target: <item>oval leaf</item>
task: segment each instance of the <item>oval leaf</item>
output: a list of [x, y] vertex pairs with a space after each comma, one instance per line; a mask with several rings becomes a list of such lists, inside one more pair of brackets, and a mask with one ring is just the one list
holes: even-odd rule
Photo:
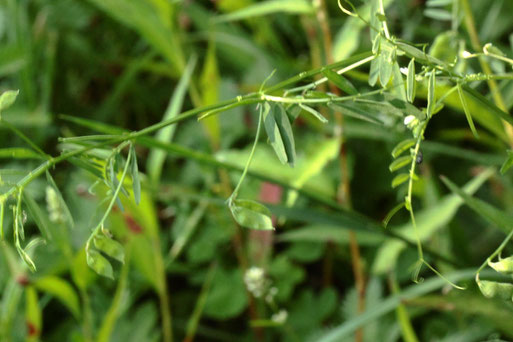
[[233, 200], [230, 204], [230, 209], [235, 220], [238, 224], [246, 228], [261, 230], [274, 230], [271, 218], [271, 214], [267, 207], [257, 202], [249, 200]]
[[123, 246], [118, 242], [100, 233], [94, 237], [94, 244], [96, 248], [100, 251], [113, 258], [123, 263], [124, 263], [125, 254]]
[[415, 145], [416, 141], [413, 139], [408, 139], [402, 141], [395, 146], [391, 153], [394, 158], [396, 158], [400, 155], [405, 151], [411, 147]]
[[358, 92], [354, 85], [344, 77], [333, 71], [329, 69], [326, 69], [322, 71], [322, 72], [325, 77], [341, 90], [350, 95], [354, 95], [358, 94]]
[[97, 273], [108, 278], [113, 279], [113, 270], [110, 262], [97, 251], [93, 249], [89, 248], [86, 252], [86, 260], [89, 267], [90, 267]]
[[507, 283], [501, 283], [493, 281], [479, 280], [478, 279], [477, 283], [483, 295], [488, 298], [499, 298], [505, 300], [511, 300], [513, 295], [513, 284]]
[[409, 174], [403, 173], [402, 173], [398, 175], [392, 180], [392, 187], [394, 188], [400, 185], [409, 180]]
[[15, 101], [19, 93], [19, 90], [13, 91], [14, 90], [10, 90], [2, 93], [0, 97], [0, 112], [6, 109], [12, 105]]
[[411, 163], [412, 159], [411, 155], [407, 155], [409, 156], [405, 156], [395, 159], [389, 166], [389, 170], [392, 172], [396, 171], [401, 168]]
[[488, 262], [488, 265], [498, 272], [503, 273], [509, 274], [513, 274], [513, 256], [512, 256], [502, 259], [501, 259], [497, 262]]

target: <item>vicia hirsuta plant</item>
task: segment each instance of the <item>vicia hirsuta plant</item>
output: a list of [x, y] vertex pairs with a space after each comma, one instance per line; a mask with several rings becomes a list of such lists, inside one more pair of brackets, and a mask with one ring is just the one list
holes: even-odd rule
[[[329, 121], [316, 107], [324, 106], [352, 117], [381, 125], [388, 122], [404, 124], [411, 132], [411, 136], [399, 143], [392, 151], [393, 160], [389, 167], [391, 172], [406, 171], [398, 173], [392, 182], [392, 187], [406, 186], [406, 194], [403, 201], [392, 210], [386, 221], [396, 212], [404, 207], [409, 213], [412, 224], [417, 229], [414, 211], [414, 184], [419, 177], [417, 169], [423, 158], [421, 149], [429, 124], [442, 109], [445, 101], [451, 94], [457, 93], [469, 126], [475, 137], [480, 137], [472, 119], [478, 114], [471, 112], [468, 101], [481, 102], [509, 126], [513, 121], [507, 114], [469, 86], [473, 82], [513, 78], [510, 74], [467, 74], [457, 66], [466, 59], [486, 57], [500, 60], [511, 64], [511, 60], [491, 45], [485, 45], [482, 53], [470, 53], [460, 50], [454, 60], [445, 60], [426, 52], [426, 45], [421, 48], [396, 38], [389, 30], [382, 0], [372, 2], [370, 20], [365, 20], [349, 2], [350, 11], [339, 1], [340, 10], [363, 21], [371, 30], [372, 50], [354, 57], [303, 73], [272, 86], [263, 85], [258, 91], [210, 106], [197, 108], [137, 132], [99, 131], [106, 134], [61, 139], [65, 151], [57, 157], [48, 156], [21, 132], [5, 123], [10, 128], [28, 144], [31, 149], [15, 150], [19, 154], [24, 153], [45, 161], [0, 196], [2, 225], [7, 207], [12, 206], [14, 243], [20, 255], [32, 270], [36, 267], [29, 254], [32, 243], [22, 246], [24, 239], [24, 206], [31, 206], [23, 195], [26, 186], [42, 174], [46, 174], [49, 188], [49, 205], [57, 214], [53, 216], [71, 226], [73, 221], [60, 192], [50, 174], [53, 167], [63, 161], [69, 161], [92, 173], [109, 188], [107, 208], [86, 243], [87, 263], [99, 274], [112, 278], [112, 267], [102, 253], [123, 263], [124, 257], [122, 246], [111, 238], [106, 221], [115, 204], [122, 210], [120, 196], [133, 196], [136, 202], [140, 201], [141, 188], [135, 150], [135, 144], [147, 144], [157, 148], [168, 148], [173, 145], [159, 144], [147, 136], [163, 128], [199, 115], [201, 119], [220, 114], [229, 109], [246, 105], [258, 106], [258, 126], [251, 152], [236, 188], [226, 202], [236, 222], [245, 227], [255, 229], [273, 229], [270, 213], [263, 205], [251, 200], [238, 198], [240, 188], [247, 174], [263, 128], [279, 161], [293, 167], [296, 157], [293, 122], [300, 115], [310, 115], [325, 124]], [[361, 66], [369, 68], [368, 84], [375, 90], [362, 92], [350, 82], [346, 74]], [[417, 233], [417, 243], [419, 259], [415, 273], [415, 282], [423, 265], [439, 274], [424, 258], [421, 240]], [[416, 95], [420, 85], [427, 89], [427, 102], [425, 106], [417, 106]], [[16, 92], [7, 92], [1, 96], [0, 109], [4, 109], [14, 101]], [[338, 95], [317, 88], [327, 82], [334, 84], [344, 95]], [[451, 90], [443, 94], [436, 94], [436, 84], [440, 82], [449, 85]], [[68, 119], [84, 126], [95, 127], [94, 121]], [[205, 157], [182, 151], [187, 157], [200, 159]], [[457, 30], [459, 18], [457, 14], [452, 29]], [[104, 153], [108, 147], [114, 147], [112, 152]], [[127, 189], [132, 184], [131, 194]]]

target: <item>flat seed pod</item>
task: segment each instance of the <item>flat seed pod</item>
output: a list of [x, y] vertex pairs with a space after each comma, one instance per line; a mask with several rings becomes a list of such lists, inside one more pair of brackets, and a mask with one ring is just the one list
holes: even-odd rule
[[428, 92], [427, 103], [428, 101], [427, 109], [427, 113], [428, 117], [430, 117], [434, 114], [435, 98], [435, 87], [436, 79], [435, 72], [433, 69], [430, 74], [428, 81]]
[[246, 228], [254, 229], [259, 230], [274, 230], [271, 218], [271, 214], [268, 208], [261, 204], [257, 202], [249, 200], [233, 200], [230, 204], [230, 209], [235, 220], [238, 224]]
[[415, 98], [416, 93], [416, 89], [415, 68], [415, 60], [416, 59], [412, 58], [408, 66], [407, 83], [407, 98], [409, 102], [413, 102]]

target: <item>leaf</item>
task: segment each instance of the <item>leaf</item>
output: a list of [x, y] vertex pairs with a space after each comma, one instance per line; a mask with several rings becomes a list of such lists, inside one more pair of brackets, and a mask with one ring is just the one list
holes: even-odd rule
[[[339, 244], [349, 244], [350, 240], [350, 231], [344, 227], [338, 225], [320, 224], [312, 224], [281, 233], [276, 237], [276, 241], [281, 242], [299, 242], [322, 243], [328, 243], [333, 242]], [[360, 246], [376, 246], [384, 241], [384, 236], [371, 232], [360, 230], [355, 230], [354, 233]]]
[[301, 104], [299, 104], [299, 107], [311, 114], [322, 123], [324, 124], [328, 122], [328, 120], [320, 113], [314, 109], [305, 105]]
[[246, 228], [261, 230], [274, 230], [269, 209], [263, 205], [257, 202], [249, 200], [240, 200], [236, 199], [231, 201], [229, 206], [233, 216], [236, 222], [240, 225]]
[[324, 69], [322, 72], [324, 76], [326, 76], [330, 82], [331, 81], [334, 84], [341, 90], [350, 95], [357, 95], [358, 93], [357, 89], [353, 86], [353, 84], [344, 77], [333, 71], [329, 69]]
[[101, 233], [95, 235], [93, 239], [95, 247], [100, 251], [113, 258], [124, 264], [125, 255], [123, 246], [118, 242], [108, 237]]
[[412, 139], [408, 139], [400, 142], [395, 146], [391, 153], [394, 158], [396, 158], [411, 147], [415, 145], [416, 144], [416, 140]]
[[[422, 296], [439, 289], [447, 285], [447, 280], [437, 277], [433, 277], [419, 284], [412, 285], [405, 289], [400, 293], [390, 296], [378, 303], [380, 304], [367, 309], [363, 313], [358, 315], [351, 319], [346, 320], [341, 324], [333, 328], [326, 333], [316, 339], [317, 342], [333, 342], [344, 341], [346, 337], [352, 336], [353, 333], [360, 328], [386, 315], [394, 310], [405, 302]], [[468, 269], [454, 272], [447, 275], [447, 279], [453, 282], [458, 282], [464, 280], [472, 279], [475, 275], [475, 269]]]
[[86, 260], [88, 265], [98, 274], [108, 278], [113, 279], [113, 270], [110, 262], [97, 251], [89, 247], [86, 252]]
[[502, 165], [500, 169], [500, 172], [501, 174], [505, 174], [513, 165], [513, 150], [507, 150], [508, 157], [507, 158]]
[[465, 98], [465, 94], [464, 94], [460, 83], [458, 83], [457, 86], [458, 93], [464, 112], [470, 128], [473, 134], [476, 139], [480, 139], [476, 129], [470, 112]]
[[76, 317], [74, 318], [79, 318], [80, 314], [80, 304], [78, 296], [75, 291], [73, 287], [66, 281], [58, 277], [54, 276], [44, 276], [34, 281], [33, 285], [40, 291], [47, 293], [56, 298], [69, 309], [71, 313]]
[[253, 17], [263, 16], [276, 13], [301, 14], [311, 14], [314, 10], [313, 6], [308, 1], [302, 0], [270, 0], [262, 2], [256, 3], [231, 13], [219, 16], [215, 18], [215, 22], [221, 22], [234, 21], [255, 18]]
[[405, 89], [405, 85], [402, 74], [401, 73], [399, 65], [397, 61], [396, 60], [393, 64], [393, 76], [392, 80], [393, 84], [393, 88], [391, 90], [392, 93], [396, 95], [399, 99], [403, 101], [407, 101], [407, 98]]
[[435, 103], [435, 82], [436, 84], [435, 77], [435, 70], [432, 70], [429, 77], [428, 82], [428, 92], [427, 103], [428, 101], [427, 108], [427, 116], [430, 117], [433, 115]]
[[394, 177], [394, 178], [392, 181], [392, 188], [394, 188], [400, 185], [409, 180], [409, 174], [405, 173], [401, 173]]
[[295, 145], [290, 122], [284, 108], [279, 104], [272, 105], [264, 104], [264, 125], [271, 144], [282, 164], [287, 163], [292, 166], [294, 165], [296, 155], [295, 154]]
[[148, 2], [144, 0], [132, 0], [128, 1], [110, 0], [90, 0], [88, 1], [116, 20], [137, 32], [142, 37], [171, 64], [173, 69], [179, 72], [184, 71], [185, 63], [179, 37], [168, 21], [171, 16], [173, 11], [172, 4], [163, 1], [159, 2], [161, 5], [157, 7], [154, 2]]
[[392, 52], [390, 50], [384, 49], [386, 50], [382, 50], [378, 58], [379, 64], [379, 75], [380, 83], [382, 87], [386, 87], [390, 79], [392, 74], [393, 62], [391, 61], [392, 57], [391, 56]]
[[499, 228], [505, 233], [508, 234], [511, 230], [513, 223], [513, 217], [503, 211], [498, 209], [491, 205], [479, 199], [472, 197], [461, 189], [447, 178], [443, 176], [441, 178], [444, 183], [450, 190], [456, 194], [472, 209], [478, 214], [489, 222], [495, 225]]
[[375, 58], [371, 61], [369, 75], [369, 79], [368, 81], [370, 86], [375, 86], [377, 82], [379, 75], [379, 71], [380, 57], [378, 56], [379, 57]]
[[502, 283], [493, 281], [481, 280], [477, 280], [477, 283], [483, 295], [488, 298], [498, 298], [504, 300], [512, 300], [513, 294], [513, 284], [507, 283]]
[[13, 91], [14, 90], [10, 90], [3, 92], [0, 96], [0, 112], [10, 107], [15, 101], [19, 93], [19, 90]]
[[389, 166], [389, 170], [392, 172], [396, 171], [401, 168], [411, 163], [412, 159], [412, 156], [410, 155], [406, 156], [405, 156], [395, 159]]
[[33, 220], [34, 220], [42, 235], [47, 241], [51, 239], [50, 227], [49, 229], [50, 222], [46, 212], [43, 211], [29, 193], [25, 191], [22, 195], [23, 196], [23, 200], [26, 205], [28, 213]]
[[[495, 116], [507, 122], [511, 125], [513, 125], [513, 119], [510, 115], [499, 108], [493, 103], [481, 94], [475, 90], [471, 88], [466, 85], [462, 85], [462, 89], [465, 94], [467, 101], [469, 98], [474, 101], [481, 107], [480, 110], [485, 110]], [[475, 115], [475, 110], [474, 113]]]
[[240, 315], [248, 305], [248, 298], [240, 269], [234, 268], [229, 269], [220, 267], [218, 267], [213, 277], [209, 292], [204, 305], [204, 312], [206, 316], [219, 320], [226, 320]]
[[500, 259], [496, 262], [488, 261], [488, 265], [496, 271], [502, 273], [509, 274], [513, 274], [513, 256], [511, 256], [506, 258]]
[[407, 83], [407, 98], [409, 102], [413, 103], [416, 93], [416, 88], [415, 67], [415, 58], [412, 58], [408, 66]]
[[[219, 102], [221, 82], [221, 78], [218, 63], [215, 40], [211, 39], [209, 42], [200, 78], [200, 86], [203, 106], [215, 105]], [[206, 114], [200, 118], [201, 122], [207, 133], [211, 146], [219, 146], [221, 139], [221, 129], [219, 116], [215, 115], [210, 115], [214, 112], [210, 112], [208, 115]]]
[[379, 125], [383, 125], [382, 121], [376, 117], [379, 112], [369, 112], [369, 107], [365, 103], [361, 103], [354, 101], [346, 101], [348, 102], [333, 103], [329, 103], [329, 106], [334, 109], [339, 111], [343, 114], [361, 120], [373, 123]]
[[133, 190], [135, 203], [138, 205], [140, 203], [141, 195], [141, 187], [138, 168], [136, 152], [134, 147], [132, 143], [130, 148], [131, 158], [131, 163], [130, 174], [132, 181], [132, 188]]
[[400, 42], [396, 42], [395, 44], [397, 48], [406, 53], [409, 57], [414, 58], [418, 61], [422, 63], [439, 65], [444, 67], [445, 69], [446, 64], [438, 59], [434, 57], [429, 55], [413, 46], [410, 45], [406, 43]]
[[[420, 241], [425, 241], [441, 228], [446, 226], [454, 216], [459, 208], [464, 202], [456, 194], [451, 195], [447, 195], [440, 199], [437, 204], [421, 211], [416, 214], [417, 230], [415, 230], [411, 222], [392, 229], [396, 233], [400, 236], [410, 241], [416, 240], [416, 231], [418, 231]], [[401, 252], [406, 248], [405, 242], [398, 240], [388, 240], [378, 250], [372, 269], [376, 274], [383, 274], [393, 269]], [[466, 193], [473, 194], [493, 173], [493, 169], [488, 169], [477, 176], [466, 184], [464, 190]]]
[[43, 157], [39, 154], [30, 149], [26, 148], [21, 148], [16, 147], [12, 148], [0, 148], [0, 158], [26, 159], [43, 159]]
[[386, 216], [383, 220], [382, 223], [385, 228], [386, 228], [391, 218], [401, 209], [406, 206], [405, 202], [402, 202], [398, 204], [388, 212]]
[[53, 178], [50, 173], [46, 170], [46, 177], [49, 184], [54, 190], [56, 195], [57, 195], [57, 199], [59, 202], [59, 206], [62, 211], [64, 211], [64, 214], [67, 220], [70, 227], [74, 227], [74, 221], [70, 211], [66, 203]]
[[452, 20], [452, 15], [451, 13], [447, 11], [442, 9], [437, 9], [432, 8], [424, 10], [424, 14], [425, 16], [433, 19], [444, 21], [448, 21]]
[[28, 326], [31, 332], [27, 337], [27, 342], [34, 341], [38, 341], [41, 334], [42, 322], [42, 311], [39, 305], [37, 293], [33, 286], [27, 286], [25, 290], [26, 305], [25, 315], [25, 319]]

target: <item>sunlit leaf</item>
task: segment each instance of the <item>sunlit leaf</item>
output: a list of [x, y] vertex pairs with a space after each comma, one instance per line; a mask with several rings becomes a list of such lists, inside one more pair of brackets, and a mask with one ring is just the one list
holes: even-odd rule
[[98, 250], [115, 259], [123, 263], [124, 263], [125, 255], [123, 246], [118, 242], [108, 237], [101, 233], [99, 233], [94, 236], [93, 241], [94, 241], [94, 245]]
[[98, 274], [108, 278], [113, 279], [113, 270], [110, 262], [97, 251], [92, 248], [88, 248], [86, 252], [86, 256], [87, 264]]
[[236, 200], [231, 201], [230, 205], [230, 209], [234, 218], [237, 223], [246, 228], [261, 230], [274, 230], [271, 218], [271, 214], [269, 210], [263, 205], [257, 202], [249, 200]]
[[350, 95], [354, 95], [358, 94], [358, 92], [354, 85], [343, 76], [329, 69], [326, 69], [322, 72], [324, 76], [325, 76], [334, 84], [341, 90]]
[[0, 96], [0, 112], [10, 107], [15, 101], [19, 93], [19, 90], [13, 91], [14, 90], [10, 90], [3, 92]]

